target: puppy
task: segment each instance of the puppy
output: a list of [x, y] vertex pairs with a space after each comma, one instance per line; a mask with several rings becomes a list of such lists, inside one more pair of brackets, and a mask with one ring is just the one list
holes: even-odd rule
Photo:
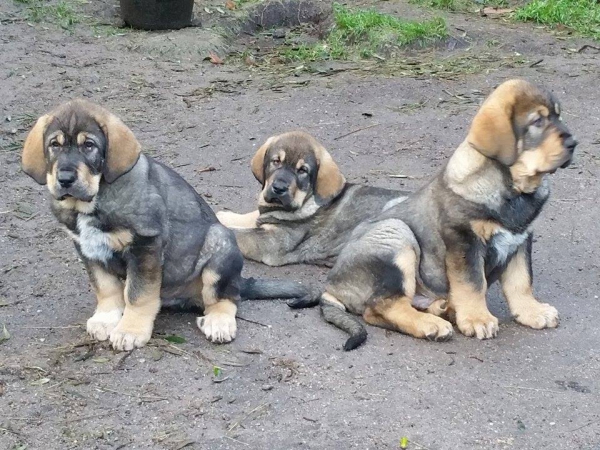
[[83, 100], [75, 100], [64, 104], [38, 120], [25, 141], [22, 158], [23, 171], [40, 184], [46, 184], [50, 193], [52, 212], [73, 238], [77, 251], [85, 266], [97, 298], [96, 313], [87, 321], [87, 332], [94, 338], [101, 341], [109, 339], [115, 350], [128, 350], [145, 345], [150, 339], [155, 318], [161, 306], [161, 297], [168, 304], [191, 304], [204, 310], [204, 316], [197, 319], [198, 326], [210, 341], [221, 343], [232, 341], [236, 334], [236, 310], [240, 298], [287, 298], [308, 293], [301, 285], [289, 282], [242, 279], [241, 274], [243, 259], [232, 232], [219, 223], [211, 209], [192, 187], [171, 169], [141, 153], [141, 146], [130, 129], [118, 118], [101, 107]]
[[218, 212], [217, 216], [222, 223], [234, 231], [242, 253], [246, 258], [274, 266], [298, 263], [305, 263], [332, 266], [341, 250], [347, 243], [354, 228], [362, 221], [374, 217], [387, 208], [405, 199], [408, 194], [404, 192], [347, 183], [344, 177], [326, 149], [309, 134], [296, 131], [271, 137], [258, 149], [251, 162], [252, 172], [263, 187], [259, 196], [258, 210], [247, 214], [238, 214], [226, 211]]
[[416, 310], [411, 304], [417, 294], [443, 303], [464, 335], [484, 339], [496, 337], [499, 322], [489, 311], [486, 304], [486, 292], [489, 285], [499, 280], [510, 310], [517, 322], [535, 329], [557, 327], [559, 318], [556, 308], [536, 300], [532, 288], [532, 225], [550, 195], [547, 175], [570, 164], [577, 143], [562, 120], [559, 102], [552, 94], [523, 80], [511, 80], [500, 85], [483, 104], [473, 121], [466, 140], [460, 145], [439, 175], [424, 187], [377, 217], [357, 226], [329, 275], [321, 301], [324, 319], [351, 334], [343, 349], [350, 350], [365, 342], [367, 332], [354, 315], [361, 315], [367, 323], [422, 338], [438, 341], [449, 339], [453, 332], [452, 325], [442, 318]]

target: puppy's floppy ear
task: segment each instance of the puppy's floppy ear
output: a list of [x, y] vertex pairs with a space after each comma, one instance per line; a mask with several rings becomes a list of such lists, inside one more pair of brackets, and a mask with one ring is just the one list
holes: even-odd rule
[[47, 127], [54, 117], [48, 114], [39, 118], [25, 140], [22, 155], [22, 168], [25, 173], [33, 178], [38, 183], [42, 185], [46, 184], [46, 177], [47, 167], [44, 149], [44, 134]]
[[253, 157], [251, 161], [251, 169], [253, 174], [258, 181], [262, 184], [265, 182], [264, 177], [264, 160], [267, 150], [274, 140], [276, 136], [272, 136], [259, 148]]
[[513, 118], [515, 105], [520, 92], [527, 83], [521, 80], [510, 80], [500, 85], [485, 101], [473, 120], [467, 139], [468, 143], [485, 156], [499, 161], [506, 166], [512, 165], [518, 157], [517, 141], [513, 127]]
[[95, 115], [95, 119], [104, 132], [108, 142], [108, 146], [106, 154], [106, 159], [103, 174], [105, 180], [109, 183], [111, 183], [124, 174], [131, 170], [138, 160], [141, 150], [141, 146], [132, 131], [117, 117], [106, 110], [100, 109], [99, 113]]
[[315, 148], [315, 155], [319, 164], [315, 190], [317, 195], [323, 199], [331, 199], [337, 196], [342, 190], [346, 182], [345, 178], [337, 165], [327, 150], [322, 146], [317, 144]]

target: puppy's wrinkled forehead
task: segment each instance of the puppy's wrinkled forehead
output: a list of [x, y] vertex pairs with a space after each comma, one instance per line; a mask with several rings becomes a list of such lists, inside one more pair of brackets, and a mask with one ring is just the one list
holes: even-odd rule
[[306, 163], [316, 163], [317, 162], [315, 154], [315, 144], [312, 140], [307, 138], [303, 133], [288, 133], [281, 136], [272, 143], [269, 147], [269, 152], [270, 157], [279, 156], [283, 164], [295, 166], [301, 160]]
[[56, 110], [53, 115], [53, 120], [49, 123], [45, 134], [46, 138], [51, 137], [55, 137], [60, 140], [75, 141], [80, 140], [86, 134], [92, 134], [98, 137], [105, 138], [104, 133], [93, 114], [90, 113], [89, 108], [78, 102], [70, 102]]
[[524, 116], [536, 112], [545, 117], [560, 116], [562, 111], [558, 99], [550, 92], [538, 87], [529, 84], [519, 92], [517, 90], [517, 97], [514, 106], [514, 116]]

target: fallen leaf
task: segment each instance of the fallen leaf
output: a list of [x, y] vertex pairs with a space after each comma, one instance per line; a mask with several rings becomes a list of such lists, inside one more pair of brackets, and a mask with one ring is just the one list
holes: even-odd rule
[[106, 357], [100, 357], [96, 358], [93, 358], [92, 361], [96, 363], [105, 363], [110, 361], [110, 359]]
[[225, 7], [229, 10], [234, 10], [236, 9], [236, 5], [234, 1], [230, 0], [226, 0], [225, 5]]
[[408, 438], [404, 436], [400, 440], [400, 448], [403, 449], [407, 449], [408, 445]]
[[192, 440], [184, 440], [182, 441], [177, 442], [173, 448], [173, 450], [180, 450], [186, 447], [193, 445], [196, 442]]
[[222, 368], [221, 368], [217, 366], [213, 366], [213, 373], [215, 377], [219, 377], [222, 373]]
[[484, 7], [480, 12], [482, 16], [500, 16], [509, 14], [515, 11], [513, 10], [515, 9], [509, 8]]
[[209, 55], [209, 59], [211, 63], [217, 65], [224, 64], [224, 60], [214, 53], [210, 51]]
[[169, 342], [177, 344], [182, 344], [186, 342], [185, 338], [175, 335], [167, 335], [163, 337], [163, 339]]
[[246, 65], [251, 66], [256, 66], [258, 65], [254, 57], [250, 55], [249, 55], [245, 57], [244, 61]]
[[10, 339], [11, 336], [7, 329], [5, 325], [3, 323], [3, 328], [2, 333], [0, 336], [0, 344]]
[[51, 379], [46, 377], [34, 381], [30, 383], [30, 385], [37, 386], [41, 386], [51, 381]]
[[218, 7], [215, 7], [215, 8], [220, 14], [224, 14], [225, 12], [222, 8]]

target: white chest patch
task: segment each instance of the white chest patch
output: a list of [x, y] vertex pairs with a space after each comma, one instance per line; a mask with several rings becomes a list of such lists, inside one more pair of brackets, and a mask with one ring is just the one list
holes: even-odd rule
[[505, 230], [501, 230], [493, 235], [491, 243], [496, 253], [498, 264], [504, 264], [509, 256], [515, 253], [520, 246], [525, 242], [529, 234], [528, 232], [518, 234], [514, 234]]
[[79, 244], [83, 255], [92, 260], [95, 260], [107, 263], [109, 259], [113, 256], [113, 251], [109, 244], [109, 236], [105, 233], [91, 224], [93, 219], [86, 215], [79, 214], [77, 218], [77, 226], [79, 233]]

